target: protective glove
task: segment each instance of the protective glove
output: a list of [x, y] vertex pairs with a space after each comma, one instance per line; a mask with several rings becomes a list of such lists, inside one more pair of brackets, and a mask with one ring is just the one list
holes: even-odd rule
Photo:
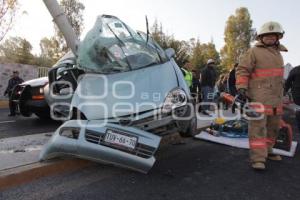
[[242, 111], [243, 108], [246, 103], [248, 98], [247, 97], [246, 92], [247, 90], [242, 88], [240, 89], [238, 89], [237, 93], [234, 100], [232, 107], [232, 113], [235, 113], [235, 110], [238, 108]]
[[[250, 99], [247, 95], [247, 90], [243, 88], [242, 88], [238, 90], [238, 96], [236, 97], [237, 101], [239, 101], [240, 102], [242, 107], [246, 106], [246, 103], [251, 100]], [[249, 117], [252, 118], [257, 118], [261, 117], [261, 113], [259, 113], [254, 110], [251, 109], [244, 113]], [[247, 109], [249, 109], [248, 105], [247, 104]], [[243, 109], [241, 111], [243, 114]]]

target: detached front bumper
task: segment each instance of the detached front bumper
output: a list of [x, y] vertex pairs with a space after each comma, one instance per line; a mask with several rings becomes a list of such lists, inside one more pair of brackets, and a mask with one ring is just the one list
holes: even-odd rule
[[[56, 131], [50, 140], [46, 145], [40, 155], [40, 161], [46, 160], [51, 158], [68, 155], [103, 163], [106, 163], [127, 168], [146, 173], [151, 169], [155, 161], [154, 155], [160, 144], [161, 137], [153, 134], [133, 127], [123, 126], [111, 123], [103, 124], [103, 121], [99, 120], [93, 120], [89, 121], [85, 120], [72, 120], [66, 122], [60, 127]], [[112, 130], [123, 135], [127, 136], [127, 138], [136, 138], [135, 148], [130, 148], [117, 144], [113, 144], [106, 141], [106, 135], [108, 130]]]

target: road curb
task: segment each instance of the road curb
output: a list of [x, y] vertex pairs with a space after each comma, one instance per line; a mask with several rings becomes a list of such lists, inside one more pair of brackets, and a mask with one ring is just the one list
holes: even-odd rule
[[77, 159], [68, 159], [66, 160], [53, 160], [48, 162], [36, 163], [31, 164], [17, 167], [11, 169], [0, 171], [0, 190], [6, 189], [12, 187], [27, 183], [40, 178], [48, 176], [53, 175], [59, 174], [68, 171], [75, 171], [87, 167], [91, 166], [96, 163], [85, 160]]
[[[45, 162], [38, 162], [26, 165], [15, 167], [10, 169], [2, 170], [0, 172], [0, 191], [6, 189], [27, 183], [43, 177], [60, 174], [66, 172], [74, 171], [88, 167], [97, 164], [91, 161], [74, 158], [75, 159], [60, 159], [52, 160]], [[182, 139], [179, 134], [173, 134], [163, 138], [160, 145], [164, 145], [168, 143], [173, 143], [180, 142]], [[197, 131], [203, 130], [205, 128], [198, 128]]]

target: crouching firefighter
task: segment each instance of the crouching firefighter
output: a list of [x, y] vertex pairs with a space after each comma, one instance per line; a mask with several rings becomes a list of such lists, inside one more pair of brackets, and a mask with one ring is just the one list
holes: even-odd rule
[[238, 90], [238, 95], [245, 99], [250, 98], [252, 102], [256, 102], [264, 105], [259, 109], [262, 114], [262, 118], [249, 120], [249, 129], [250, 159], [252, 168], [259, 170], [264, 170], [266, 161], [268, 158], [270, 160], [281, 161], [281, 156], [273, 154], [272, 149], [278, 134], [281, 116], [283, 113], [282, 100], [283, 102], [283, 85], [284, 63], [280, 51], [288, 51], [285, 47], [279, 43], [279, 40], [283, 38], [284, 32], [280, 24], [276, 22], [268, 22], [261, 27], [256, 38], [257, 42], [254, 47], [250, 48], [244, 56], [241, 59], [236, 71], [236, 86]]

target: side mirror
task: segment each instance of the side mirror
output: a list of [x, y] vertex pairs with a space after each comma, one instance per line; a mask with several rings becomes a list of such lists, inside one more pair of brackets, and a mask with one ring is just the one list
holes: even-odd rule
[[175, 50], [173, 48], [169, 48], [165, 50], [165, 52], [168, 58], [169, 59], [173, 58], [175, 55]]
[[72, 94], [73, 92], [72, 88], [68, 87], [66, 88], [64, 88], [60, 89], [59, 94], [62, 95], [67, 95], [65, 96]]

